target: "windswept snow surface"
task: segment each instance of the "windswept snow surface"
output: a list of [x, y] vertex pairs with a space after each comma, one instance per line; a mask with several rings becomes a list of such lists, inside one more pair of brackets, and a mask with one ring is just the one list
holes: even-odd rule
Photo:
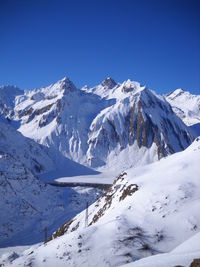
[[200, 259], [200, 232], [199, 232], [184, 242], [179, 246], [175, 249], [168, 253], [159, 254], [157, 255], [148, 257], [129, 264], [123, 265], [123, 267], [161, 267], [178, 266], [182, 266], [189, 267], [193, 260], [196, 259]]
[[[22, 266], [26, 265], [41, 266], [98, 266], [102, 267], [107, 266], [119, 266], [149, 256], [160, 253], [168, 253], [188, 239], [198, 233], [200, 229], [200, 219], [199, 215], [200, 205], [200, 197], [199, 193], [200, 183], [200, 171], [199, 167], [200, 157], [200, 138], [197, 138], [185, 151], [174, 154], [155, 163], [144, 166], [144, 167], [132, 168], [121, 174], [114, 182], [111, 188], [96, 202], [89, 207], [89, 214], [88, 221], [89, 227], [85, 227], [85, 211], [76, 216], [73, 220], [63, 226], [53, 235], [54, 239], [46, 244], [34, 249], [23, 252], [17, 259], [13, 261], [13, 266]], [[182, 262], [187, 262], [198, 255], [198, 245], [196, 245], [194, 250], [190, 249], [185, 253], [187, 249], [187, 245], [183, 245], [170, 253], [169, 263], [178, 262], [178, 253], [184, 253]], [[156, 258], [158, 265], [152, 265], [157, 267], [161, 267], [159, 259], [165, 256], [161, 255]], [[199, 241], [198, 235], [195, 242], [191, 241], [194, 245]], [[135, 264], [134, 266], [144, 266]]]

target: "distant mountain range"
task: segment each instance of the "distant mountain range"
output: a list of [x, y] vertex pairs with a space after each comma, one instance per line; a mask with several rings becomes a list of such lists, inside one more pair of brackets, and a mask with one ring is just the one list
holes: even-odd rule
[[161, 96], [136, 82], [128, 80], [121, 84], [117, 83], [111, 78], [107, 78], [99, 85], [92, 88], [85, 86], [78, 90], [73, 83], [67, 78], [65, 78], [48, 87], [39, 89], [22, 91], [15, 87], [0, 87], [0, 113], [11, 121], [24, 136], [28, 137], [49, 148], [49, 152], [58, 164], [60, 161], [57, 155], [61, 153], [65, 157], [84, 165], [101, 170], [116, 168], [116, 163], [119, 170], [152, 162], [168, 155], [185, 149], [194, 139], [197, 135], [189, 126], [200, 121], [200, 96], [195, 96], [183, 91], [179, 89], [165, 96]]

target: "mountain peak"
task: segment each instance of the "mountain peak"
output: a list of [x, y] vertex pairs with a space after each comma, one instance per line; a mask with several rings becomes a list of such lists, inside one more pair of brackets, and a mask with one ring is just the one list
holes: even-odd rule
[[56, 84], [58, 83], [60, 85], [61, 89], [65, 89], [71, 91], [77, 90], [76, 89], [76, 88], [72, 81], [67, 77], [65, 75], [65, 77], [56, 83]]
[[105, 86], [112, 89], [112, 88], [116, 86], [118, 84], [114, 81], [115, 80], [110, 77], [108, 77], [100, 84], [103, 86]]
[[177, 88], [179, 89], [176, 89], [173, 93], [177, 95], [180, 94], [184, 93], [184, 90], [181, 88]]
[[66, 76], [64, 76], [61, 80], [62, 82], [66, 82], [71, 80]]
[[143, 86], [145, 87], [141, 87], [140, 83], [133, 81], [132, 81], [129, 79], [125, 81], [121, 84], [122, 88], [122, 92], [128, 93], [134, 91], [134, 92], [138, 92], [143, 90], [147, 87]]
[[166, 95], [171, 98], [172, 98], [172, 99], [177, 97], [178, 96], [179, 96], [184, 93], [186, 92], [181, 88], [179, 88], [177, 89], [172, 92]]

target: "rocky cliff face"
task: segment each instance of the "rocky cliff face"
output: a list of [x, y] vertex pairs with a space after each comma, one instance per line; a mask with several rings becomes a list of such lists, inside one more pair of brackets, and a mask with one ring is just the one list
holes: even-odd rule
[[[132, 83], [127, 86], [123, 85], [116, 88], [114, 94], [118, 93], [121, 97], [116, 99], [116, 103], [99, 113], [91, 124], [88, 142], [89, 146], [87, 154], [89, 163], [94, 167], [107, 164], [112, 165], [112, 161], [119, 157], [119, 162], [121, 153], [123, 156], [123, 151], [128, 154], [131, 150], [135, 150], [135, 156], [133, 151], [131, 152], [133, 157], [132, 161], [132, 165], [138, 164], [145, 153], [150, 153], [152, 157], [149, 154], [149, 159], [146, 159], [148, 163], [154, 160], [184, 149], [190, 144], [193, 138], [189, 130], [179, 118], [174, 113], [170, 105], [164, 100], [166, 99], [157, 96], [149, 90]], [[127, 163], [131, 166], [131, 160]], [[125, 150], [129, 147], [129, 152]], [[139, 154], [142, 150], [143, 155]]]

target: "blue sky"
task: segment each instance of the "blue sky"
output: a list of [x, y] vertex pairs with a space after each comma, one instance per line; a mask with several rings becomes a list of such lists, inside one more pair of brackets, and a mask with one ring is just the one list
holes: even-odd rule
[[95, 0], [91, 1], [43, 0], [0, 0], [0, 84], [14, 84], [22, 88], [33, 88], [45, 86], [67, 76], [79, 87], [87, 84], [91, 86], [98, 84], [109, 75], [119, 82], [129, 78], [140, 82], [160, 93], [164, 93], [181, 87], [194, 93], [200, 93], [200, 1], [196, 0], [145, 0]]

